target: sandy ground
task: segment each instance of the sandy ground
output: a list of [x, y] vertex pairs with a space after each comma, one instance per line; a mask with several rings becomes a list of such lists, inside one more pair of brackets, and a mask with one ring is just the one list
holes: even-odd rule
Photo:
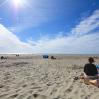
[[[87, 58], [89, 57], [74, 57], [70, 56], [70, 57], [57, 56], [57, 58], [56, 60], [46, 59], [42, 59], [42, 57], [40, 56], [36, 56], [30, 55], [32, 56], [26, 55], [24, 55], [17, 57], [14, 55], [10, 55], [6, 57], [9, 59], [1, 60], [0, 61], [0, 99], [99, 99], [99, 88], [96, 87], [92, 85], [86, 85], [79, 80], [74, 80], [75, 75], [76, 76], [79, 76], [82, 71], [83, 73], [83, 68], [85, 63], [87, 63]], [[96, 59], [96, 64], [99, 64], [99, 58]]]

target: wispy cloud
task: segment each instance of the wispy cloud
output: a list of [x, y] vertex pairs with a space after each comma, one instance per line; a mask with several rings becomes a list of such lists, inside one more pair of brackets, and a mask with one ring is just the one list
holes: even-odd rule
[[0, 23], [0, 53], [26, 53], [28, 51], [29, 52], [32, 46], [31, 46], [28, 44], [20, 41], [18, 37], [9, 31], [2, 25]]
[[99, 10], [97, 10], [93, 13], [94, 14], [90, 16], [80, 22], [77, 26], [73, 28], [71, 32], [72, 32], [72, 34], [80, 36], [81, 35], [88, 34], [86, 33], [91, 33], [91, 31], [98, 27], [99, 29]]
[[59, 34], [58, 36], [53, 39], [52, 39], [49, 37], [43, 37], [38, 40], [39, 41], [34, 41], [31, 39], [28, 40], [27, 43], [22, 42], [16, 35], [10, 32], [2, 25], [0, 25], [0, 53], [84, 53], [84, 54], [88, 53], [92, 53], [94, 54], [99, 53], [99, 31], [95, 31], [96, 28], [99, 28], [99, 10], [97, 10], [93, 12], [93, 14], [85, 19], [81, 20], [78, 25], [77, 25], [73, 28], [71, 30], [68, 34], [70, 35], [66, 36], [63, 36]]

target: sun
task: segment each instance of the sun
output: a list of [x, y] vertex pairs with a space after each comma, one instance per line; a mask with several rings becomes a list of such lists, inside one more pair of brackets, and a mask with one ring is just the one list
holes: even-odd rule
[[23, 5], [23, 1], [21, 0], [12, 0], [12, 2], [14, 6], [14, 7], [18, 8], [22, 6]]
[[12, 2], [10, 2], [12, 7], [16, 10], [18, 11], [19, 10], [26, 8], [26, 7], [30, 7], [30, 5], [29, 0], [9, 0]]

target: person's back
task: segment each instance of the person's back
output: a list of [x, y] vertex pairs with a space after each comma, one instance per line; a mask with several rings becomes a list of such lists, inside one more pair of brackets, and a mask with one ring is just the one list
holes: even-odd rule
[[85, 64], [84, 69], [84, 73], [81, 73], [80, 78], [83, 79], [84, 79], [84, 83], [87, 84], [91, 84], [97, 86], [95, 87], [99, 87], [99, 81], [98, 76], [98, 72], [96, 67], [93, 63], [95, 62], [93, 58], [91, 57], [88, 59], [89, 63]]
[[97, 69], [95, 65], [91, 63], [87, 63], [89, 64], [85, 64], [84, 71], [86, 75], [91, 76], [96, 76], [98, 74]]
[[96, 66], [93, 64], [95, 62], [93, 58], [91, 57], [88, 59], [89, 63], [87, 64], [85, 64], [84, 69], [84, 73], [88, 76], [96, 76], [98, 73]]

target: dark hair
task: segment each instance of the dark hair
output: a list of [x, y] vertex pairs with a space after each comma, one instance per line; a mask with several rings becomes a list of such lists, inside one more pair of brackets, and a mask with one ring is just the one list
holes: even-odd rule
[[95, 58], [89, 57], [88, 61], [91, 63], [95, 62], [94, 59]]

